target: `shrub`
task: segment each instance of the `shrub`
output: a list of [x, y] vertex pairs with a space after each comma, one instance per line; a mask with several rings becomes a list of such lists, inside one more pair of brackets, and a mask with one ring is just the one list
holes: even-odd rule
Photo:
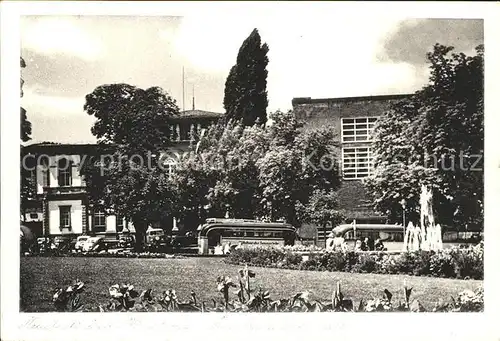
[[378, 269], [379, 272], [385, 274], [398, 274], [400, 270], [399, 260], [398, 262], [399, 255], [396, 256], [391, 254], [381, 254], [378, 261], [379, 264]]
[[482, 243], [477, 246], [472, 248], [466, 249], [459, 249], [457, 248], [450, 251], [452, 259], [453, 257], [455, 274], [457, 278], [463, 278], [482, 279], [484, 276], [484, 251]]
[[348, 260], [346, 256], [346, 253], [340, 252], [335, 252], [331, 253], [327, 253], [327, 260], [326, 269], [329, 271], [343, 271], [345, 270], [348, 263]]
[[304, 261], [299, 265], [299, 269], [302, 270], [321, 270], [321, 263], [319, 263], [317, 258], [313, 257], [309, 259]]
[[481, 287], [475, 291], [467, 290], [460, 293], [457, 298], [454, 302], [454, 307], [452, 311], [463, 312], [480, 312], [484, 310], [484, 289]]
[[282, 263], [284, 267], [292, 268], [293, 269], [298, 268], [298, 267], [302, 261], [302, 256], [299, 254], [288, 251], [284, 255]]
[[430, 265], [431, 263], [430, 261], [434, 253], [435, 252], [423, 251], [422, 251], [417, 254], [414, 254], [413, 263], [413, 275], [420, 276], [430, 275], [431, 273]]
[[345, 252], [346, 261], [344, 269], [344, 271], [349, 272], [351, 272], [353, 267], [358, 261], [359, 253], [351, 251], [346, 253]]
[[449, 252], [438, 252], [433, 255], [430, 259], [429, 269], [431, 274], [437, 277], [455, 277], [455, 265], [454, 260]]
[[356, 263], [352, 266], [351, 271], [359, 273], [370, 273], [374, 272], [377, 268], [377, 263], [375, 258], [374, 255], [368, 254], [360, 254], [358, 258]]

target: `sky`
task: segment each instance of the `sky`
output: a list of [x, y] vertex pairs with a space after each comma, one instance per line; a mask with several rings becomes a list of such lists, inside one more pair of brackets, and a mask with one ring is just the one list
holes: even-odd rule
[[24, 96], [21, 101], [32, 124], [32, 142], [50, 141], [66, 143], [89, 143], [96, 142], [90, 131], [94, 119], [83, 110], [86, 95], [102, 84], [127, 83], [143, 88], [159, 86], [170, 93], [182, 111], [182, 68], [185, 75], [185, 109], [191, 109], [194, 89], [196, 109], [223, 112], [224, 85], [229, 70], [235, 62], [239, 47], [254, 27], [258, 29], [263, 41], [269, 45], [268, 85], [269, 111], [292, 109], [291, 101], [295, 97], [326, 98], [411, 93], [428, 83], [429, 70], [425, 54], [437, 43], [454, 46], [457, 51], [474, 55], [474, 48], [484, 41], [483, 21], [470, 19], [408, 19], [381, 17], [355, 17], [335, 12], [314, 13], [292, 12], [281, 15], [274, 13], [249, 13], [239, 16], [225, 16], [204, 12], [180, 17], [88, 16], [25, 16], [21, 18], [21, 54], [28, 66], [22, 70]]

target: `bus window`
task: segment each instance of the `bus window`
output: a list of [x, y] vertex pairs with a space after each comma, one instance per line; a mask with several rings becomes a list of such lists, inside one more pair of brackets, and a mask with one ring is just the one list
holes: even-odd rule
[[380, 233], [379, 231], [379, 237], [382, 241], [399, 242], [403, 242], [404, 240], [404, 236], [402, 231], [400, 232], [391, 231], [389, 232], [385, 231], [381, 231]]
[[254, 237], [254, 232], [252, 231], [246, 231], [245, 236], [248, 237]]
[[240, 230], [234, 230], [233, 233], [233, 237], [237, 237], [239, 238], [244, 237], [244, 232]]
[[273, 237], [276, 238], [283, 238], [283, 233], [281, 232], [273, 232]]
[[261, 231], [257, 232], [257, 234], [258, 237], [267, 238], [272, 238], [273, 236], [273, 232], [271, 231]]

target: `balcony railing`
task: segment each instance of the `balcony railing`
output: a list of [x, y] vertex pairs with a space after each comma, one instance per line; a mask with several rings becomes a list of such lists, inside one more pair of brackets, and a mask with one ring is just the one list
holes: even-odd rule
[[87, 189], [83, 186], [65, 186], [63, 187], [43, 187], [44, 193], [51, 194], [65, 194], [84, 193]]

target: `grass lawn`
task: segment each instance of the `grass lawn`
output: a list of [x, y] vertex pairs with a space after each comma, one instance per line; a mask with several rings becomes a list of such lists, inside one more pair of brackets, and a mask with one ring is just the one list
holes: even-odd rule
[[[219, 299], [223, 296], [217, 292], [215, 280], [218, 275], [229, 275], [235, 278], [240, 267], [227, 264], [220, 258], [152, 259], [71, 258], [21, 257], [20, 268], [21, 311], [30, 312], [53, 311], [52, 299], [53, 289], [69, 284], [73, 279], [81, 279], [85, 284], [85, 290], [81, 296], [85, 307], [97, 307], [98, 303], [105, 305], [109, 300], [108, 288], [113, 284], [128, 283], [133, 284], [139, 291], [152, 288], [154, 295], [164, 290], [174, 289], [181, 301], [188, 300], [191, 289], [196, 293], [200, 301], [209, 301], [213, 298]], [[323, 301], [329, 301], [336, 282], [340, 280], [344, 297], [353, 299], [356, 306], [361, 298], [367, 299], [381, 297], [385, 288], [392, 292], [397, 300], [405, 279], [408, 286], [413, 287], [412, 298], [417, 299], [429, 310], [440, 298], [448, 302], [451, 295], [455, 296], [461, 291], [467, 289], [473, 290], [482, 285], [482, 281], [447, 279], [398, 275], [363, 274], [288, 270], [255, 267], [256, 277], [252, 283], [253, 287], [260, 287], [271, 292], [271, 299], [284, 298], [305, 290], [312, 291], [313, 297]]]

